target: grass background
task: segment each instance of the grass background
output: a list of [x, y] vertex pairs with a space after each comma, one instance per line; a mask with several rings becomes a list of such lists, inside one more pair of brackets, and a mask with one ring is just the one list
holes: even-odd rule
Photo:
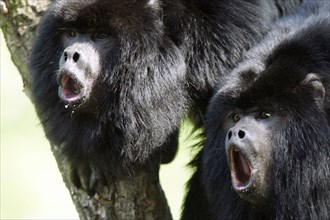
[[[79, 219], [76, 212], [69, 193], [64, 184], [51, 151], [33, 107], [30, 101], [22, 91], [23, 87], [21, 78], [11, 59], [1, 31], [0, 36], [0, 54], [1, 58], [0, 67], [0, 79], [1, 95], [0, 99], [1, 127], [0, 141], [1, 151], [1, 173], [0, 192], [1, 198], [0, 215], [0, 219]], [[168, 165], [162, 165], [160, 175], [160, 180], [169, 202], [174, 219], [179, 219], [182, 200], [185, 191], [184, 186], [189, 177], [191, 172], [186, 166], [194, 154], [188, 146], [192, 143], [187, 138], [190, 126], [185, 124], [181, 130], [180, 141], [180, 150], [174, 161]]]

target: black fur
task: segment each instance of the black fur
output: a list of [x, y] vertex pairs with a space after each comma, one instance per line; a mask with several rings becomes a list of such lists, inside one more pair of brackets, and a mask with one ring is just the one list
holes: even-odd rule
[[[180, 122], [184, 116], [205, 111], [205, 106], [219, 77], [238, 62], [242, 53], [248, 49], [266, 33], [274, 20], [292, 10], [299, 4], [300, 0], [283, 1], [279, 0], [237, 0], [199, 1], [177, 0], [153, 1], [151, 5], [148, 0], [134, 1], [112, 0], [59, 0], [54, 3], [42, 20], [32, 52], [30, 65], [33, 79], [32, 88], [32, 97], [46, 134], [51, 143], [61, 148], [74, 169], [88, 178], [92, 170], [97, 175], [120, 174], [123, 170], [128, 171], [139, 165], [151, 164], [152, 170], [159, 165], [158, 154], [173, 154], [163, 156], [163, 160], [170, 161], [174, 155], [177, 144], [177, 133]], [[95, 80], [92, 94], [93, 104], [86, 109], [65, 108], [65, 103], [61, 102], [57, 94], [56, 73], [59, 67], [59, 61], [64, 49], [61, 40], [63, 33], [72, 29], [84, 33], [103, 31], [109, 34], [100, 52], [101, 60], [101, 72]]]
[[[52, 6], [41, 22], [36, 41], [33, 48], [30, 65], [33, 75], [32, 93], [37, 112], [44, 127], [47, 136], [53, 144], [59, 146], [68, 157], [74, 168], [86, 170], [90, 168], [97, 173], [107, 173], [128, 166], [132, 163], [139, 164], [147, 160], [148, 156], [169, 140], [174, 139], [169, 137], [177, 128], [181, 119], [187, 110], [187, 100], [184, 58], [179, 50], [165, 34], [162, 22], [159, 18], [157, 10], [147, 6], [147, 1], [138, 1], [134, 3], [130, 1], [58, 1]], [[82, 112], [77, 109], [66, 108], [65, 103], [61, 102], [57, 94], [56, 74], [60, 57], [64, 49], [60, 42], [63, 32], [73, 28], [82, 32], [106, 31], [109, 35], [101, 52], [102, 60], [102, 68], [99, 77], [95, 80], [92, 95], [94, 101], [92, 110]]]
[[[329, 157], [330, 153], [329, 99], [330, 85], [330, 3], [326, 1], [306, 1], [298, 11], [282, 19], [275, 24], [271, 32], [254, 48], [244, 56], [245, 60], [221, 81], [218, 91], [211, 101], [206, 116], [205, 133], [206, 137], [205, 146], [196, 162], [197, 170], [190, 182], [190, 190], [187, 196], [187, 203], [202, 208], [193, 210], [186, 205], [184, 213], [190, 212], [189, 218], [184, 215], [184, 219], [202, 219], [204, 217], [199, 217], [201, 212], [209, 219], [330, 219], [330, 183], [329, 179], [330, 167]], [[258, 107], [272, 110], [281, 120], [280, 124], [274, 128], [272, 139], [272, 159], [271, 164], [272, 192], [265, 204], [261, 207], [250, 204], [241, 198], [232, 188], [230, 172], [228, 165], [224, 146], [227, 132], [222, 126], [222, 120], [235, 108], [248, 109]], [[320, 105], [313, 97], [313, 88], [301, 84], [309, 73], [314, 73], [319, 76], [326, 92], [324, 102]], [[190, 200], [195, 197], [195, 201]]]

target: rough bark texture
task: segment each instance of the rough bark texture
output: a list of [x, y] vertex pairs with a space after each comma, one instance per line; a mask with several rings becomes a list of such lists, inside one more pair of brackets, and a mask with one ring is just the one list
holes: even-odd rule
[[[57, 162], [65, 183], [70, 192], [74, 203], [81, 219], [151, 219], [158, 219], [162, 220], [171, 219], [171, 214], [164, 194], [156, 177], [146, 171], [142, 170], [133, 176], [122, 179], [115, 179], [95, 196], [91, 197], [84, 191], [75, 187], [70, 181], [69, 175], [69, 168], [64, 158], [62, 158], [56, 146], [52, 146], [52, 150]], [[31, 45], [36, 29], [38, 23], [43, 13], [48, 7], [50, 0], [0, 0], [0, 27], [2, 30], [14, 63], [20, 72], [24, 83], [24, 91], [29, 96], [30, 92], [31, 76], [28, 70], [28, 59], [31, 49]]]

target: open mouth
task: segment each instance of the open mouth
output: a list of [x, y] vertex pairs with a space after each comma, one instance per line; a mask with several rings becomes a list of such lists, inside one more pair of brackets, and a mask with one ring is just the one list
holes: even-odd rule
[[73, 75], [65, 72], [59, 75], [58, 80], [59, 87], [58, 94], [60, 98], [64, 101], [69, 103], [74, 102], [76, 102], [84, 98], [86, 89], [84, 85]]
[[248, 160], [242, 151], [241, 151], [235, 147], [231, 147], [229, 151], [230, 155], [230, 166], [232, 179], [232, 183], [234, 188], [239, 191], [246, 190], [251, 186], [252, 182], [252, 178], [253, 178], [251, 166]]

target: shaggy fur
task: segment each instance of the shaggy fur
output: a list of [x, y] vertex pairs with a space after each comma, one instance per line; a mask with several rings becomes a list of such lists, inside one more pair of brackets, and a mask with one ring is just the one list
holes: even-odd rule
[[[167, 161], [174, 157], [177, 140], [177, 133], [180, 122], [184, 116], [193, 112], [204, 112], [205, 106], [219, 77], [238, 62], [244, 52], [259, 40], [269, 29], [274, 20], [292, 10], [299, 4], [300, 0], [283, 1], [279, 0], [264, 1], [236, 0], [201, 1], [175, 0], [156, 1], [94, 0], [57, 0], [42, 19], [32, 51], [30, 65], [33, 79], [32, 88], [32, 95], [36, 110], [43, 126], [47, 137], [53, 144], [59, 147], [73, 167], [73, 171], [80, 170], [88, 179], [91, 171], [101, 176], [109, 174], [120, 174], [135, 167], [150, 165], [152, 170], [159, 165], [159, 155]], [[101, 70], [94, 82], [92, 92], [93, 105], [87, 108], [71, 106], [67, 107], [58, 97], [57, 92], [56, 74], [64, 48], [61, 42], [63, 35], [72, 29], [80, 33], [107, 32], [103, 47], [98, 52], [101, 57]]]
[[[330, 153], [330, 128], [329, 124], [330, 108], [329, 96], [330, 88], [329, 82], [330, 78], [330, 3], [326, 1], [306, 1], [298, 11], [282, 19], [275, 24], [271, 32], [254, 48], [244, 56], [245, 60], [221, 81], [218, 91], [211, 101], [206, 116], [205, 147], [198, 156], [195, 163], [198, 169], [190, 181], [190, 187], [184, 212], [183, 219], [253, 219], [330, 219], [330, 183], [329, 179], [330, 171], [329, 157]], [[232, 188], [230, 172], [225, 151], [225, 141], [227, 132], [222, 126], [223, 119], [235, 108], [246, 110], [255, 107], [269, 109], [275, 115], [281, 118], [280, 124], [274, 128], [272, 139], [272, 160], [270, 161], [272, 169], [271, 176], [272, 189], [267, 202], [261, 207], [250, 204], [241, 198]], [[302, 82], [309, 73], [314, 73], [319, 76], [326, 91], [326, 96], [321, 106], [313, 98], [313, 89], [308, 86], [301, 86]], [[188, 211], [190, 218], [186, 218]]]

